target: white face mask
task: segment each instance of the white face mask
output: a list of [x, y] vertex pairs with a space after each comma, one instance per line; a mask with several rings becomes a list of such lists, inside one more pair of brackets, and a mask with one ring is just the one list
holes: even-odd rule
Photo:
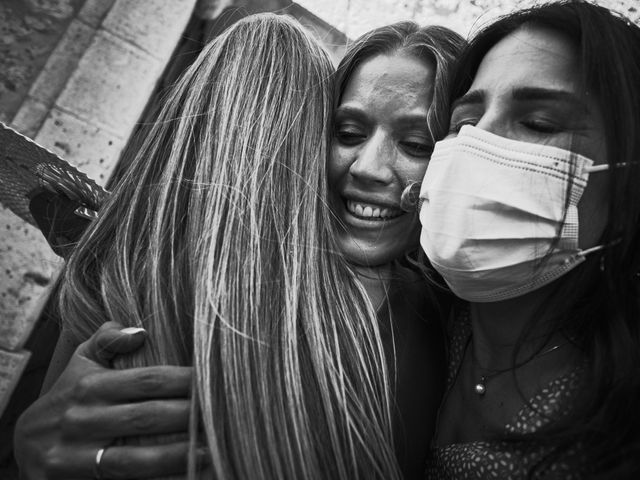
[[421, 244], [432, 264], [456, 295], [469, 301], [480, 302], [499, 301], [523, 295], [551, 282], [581, 263], [587, 253], [604, 248], [600, 246], [581, 251], [578, 246], [578, 203], [587, 184], [589, 172], [605, 170], [609, 165], [592, 166], [592, 160], [578, 154], [555, 147], [507, 139], [472, 126], [463, 126], [457, 137], [437, 142], [422, 184], [420, 197], [423, 201], [420, 213], [422, 227]]

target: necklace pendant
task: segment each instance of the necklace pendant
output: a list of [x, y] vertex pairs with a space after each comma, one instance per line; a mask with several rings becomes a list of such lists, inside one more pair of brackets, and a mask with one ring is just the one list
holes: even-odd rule
[[481, 380], [475, 386], [475, 391], [478, 395], [482, 396], [484, 395], [486, 391], [485, 378], [481, 376]]

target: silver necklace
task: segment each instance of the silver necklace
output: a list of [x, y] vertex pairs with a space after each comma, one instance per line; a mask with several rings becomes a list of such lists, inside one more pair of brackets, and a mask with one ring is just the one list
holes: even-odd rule
[[493, 370], [482, 367], [476, 359], [474, 354], [472, 354], [472, 360], [473, 364], [482, 370], [486, 370], [491, 372], [485, 375], [481, 375], [480, 380], [475, 385], [474, 390], [479, 396], [483, 396], [486, 393], [488, 381], [501, 374], [506, 372], [515, 370], [523, 366], [537, 358], [539, 358], [548, 354], [569, 343], [568, 341], [555, 345], [531, 357], [522, 363], [505, 369]]

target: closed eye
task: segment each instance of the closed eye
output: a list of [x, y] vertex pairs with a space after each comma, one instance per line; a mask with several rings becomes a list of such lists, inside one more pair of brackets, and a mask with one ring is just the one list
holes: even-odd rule
[[357, 145], [366, 140], [368, 133], [362, 124], [353, 120], [349, 120], [345, 119], [345, 120], [337, 122], [335, 128], [335, 137], [340, 144], [347, 146], [352, 146]]
[[478, 123], [478, 119], [474, 117], [468, 117], [470, 118], [456, 119], [452, 119], [449, 130], [448, 134], [458, 134], [461, 128], [466, 125], [470, 125], [474, 126]]
[[367, 135], [361, 132], [349, 130], [337, 130], [335, 136], [339, 143], [346, 146], [350, 146], [357, 145], [363, 142], [367, 137]]
[[553, 122], [545, 120], [537, 119], [531, 119], [520, 122], [524, 127], [532, 131], [537, 133], [548, 134], [553, 134], [561, 132], [565, 130], [559, 125]]
[[422, 158], [429, 157], [433, 151], [433, 144], [430, 142], [422, 142], [408, 141], [400, 141], [399, 144], [401, 147], [408, 155]]

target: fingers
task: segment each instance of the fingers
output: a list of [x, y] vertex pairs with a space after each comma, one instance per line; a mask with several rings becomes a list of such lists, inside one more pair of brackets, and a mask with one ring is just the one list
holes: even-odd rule
[[105, 406], [99, 409], [78, 407], [69, 409], [65, 414], [62, 424], [62, 437], [72, 441], [85, 438], [88, 442], [103, 439], [112, 439], [117, 437], [138, 436], [184, 432], [188, 431], [190, 407], [190, 401], [186, 399], [179, 400], [163, 400]]
[[106, 450], [101, 461], [101, 473], [104, 478], [115, 479], [122, 479], [164, 477], [175, 474], [184, 474], [187, 470], [189, 446], [187, 442], [164, 445], [142, 446], [133, 447], [129, 446], [114, 446]]
[[193, 367], [167, 366], [152, 366], [119, 370], [106, 370], [82, 377], [78, 383], [75, 392], [80, 404], [92, 399], [100, 403], [117, 403], [127, 401], [138, 401], [148, 399], [189, 398]]
[[141, 347], [146, 338], [146, 333], [143, 329], [129, 328], [123, 329], [121, 325], [115, 322], [106, 322], [86, 341], [81, 344], [76, 351], [76, 354], [85, 357], [106, 367], [110, 364], [114, 357], [120, 354], [129, 353]]
[[[157, 445], [137, 446], [129, 445], [105, 447], [100, 460], [99, 473], [101, 478], [116, 480], [162, 477], [173, 475], [185, 475], [187, 470], [189, 446], [187, 441]], [[51, 459], [47, 469], [48, 478], [95, 478], [96, 458], [98, 448], [83, 448], [75, 451], [72, 455], [66, 455]], [[204, 466], [209, 464], [208, 455], [203, 450], [199, 449], [197, 455], [197, 463]]]

